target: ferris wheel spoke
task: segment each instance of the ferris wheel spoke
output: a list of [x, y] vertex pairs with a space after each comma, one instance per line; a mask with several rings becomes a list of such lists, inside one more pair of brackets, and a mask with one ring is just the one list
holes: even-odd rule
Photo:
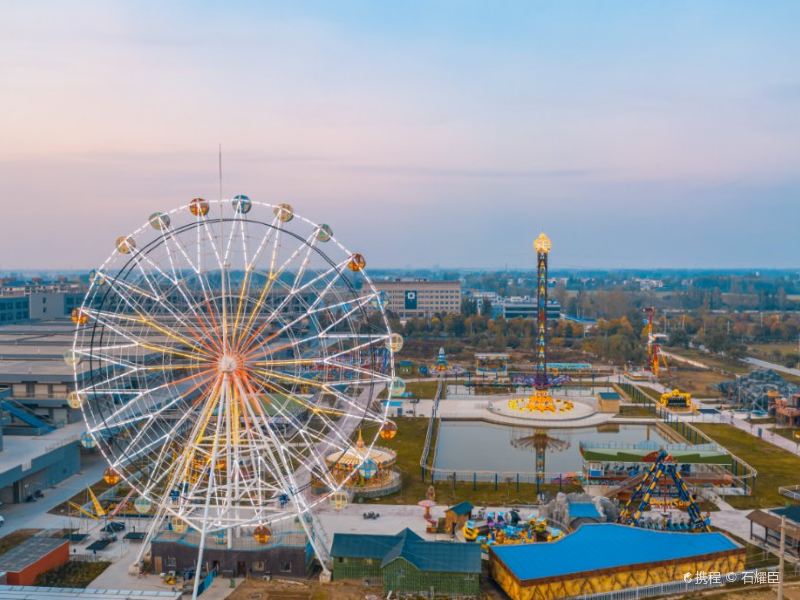
[[[315, 302], [321, 301], [321, 299], [333, 285], [341, 274], [342, 270], [349, 261], [349, 258], [338, 264], [331, 267], [305, 284], [296, 289], [291, 290], [283, 297], [281, 301], [271, 312], [262, 326], [253, 333], [252, 333], [241, 347], [246, 352], [252, 343], [266, 328], [296, 295], [312, 287], [318, 281], [320, 281], [335, 272], [338, 276], [332, 279]], [[271, 334], [266, 341], [273, 339], [277, 335]]]
[[185, 352], [166, 346], [148, 341], [138, 336], [129, 330], [123, 330], [117, 327], [109, 320], [96, 313], [93, 313], [96, 321], [115, 333], [120, 336], [142, 348], [156, 352], [184, 358], [198, 362], [202, 362], [210, 357], [210, 353], [203, 351], [197, 351], [198, 353]]
[[[194, 456], [199, 438], [205, 430], [209, 420], [218, 405], [219, 391], [221, 380], [218, 376], [208, 392], [207, 399], [199, 412], [187, 411], [185, 415], [180, 418], [166, 434], [168, 439], [172, 439], [172, 437], [190, 416], [196, 418], [185, 445], [181, 446], [170, 477], [166, 491], [167, 495], [180, 483], [188, 479], [191, 460]], [[182, 516], [178, 510], [178, 516]]]
[[[184, 257], [190, 267], [197, 277], [203, 297], [207, 305], [209, 304], [209, 292], [210, 284], [207, 279], [204, 272], [200, 267], [200, 262], [194, 264], [189, 257], [188, 250], [181, 241], [179, 236], [175, 234], [174, 229], [167, 229], [171, 235], [167, 236], [165, 231], [161, 231], [163, 239], [168, 239], [172, 240], [176, 248]], [[183, 282], [186, 289], [182, 294], [190, 309], [197, 319], [203, 330], [207, 333], [206, 326], [210, 327], [211, 325], [207, 314], [202, 311], [198, 313], [194, 307], [195, 302], [185, 295], [188, 294], [193, 297], [192, 291], [186, 286], [184, 277], [179, 277], [172, 260], [171, 264], [177, 280]], [[165, 245], [169, 258], [173, 257], [166, 242]], [[199, 224], [196, 224], [198, 239], [199, 240]], [[198, 242], [198, 252], [199, 250], [199, 241]], [[204, 326], [202, 321], [205, 321]]]
[[[320, 308], [310, 308], [291, 321], [285, 324], [270, 336], [272, 338], [276, 337], [289, 330], [294, 326], [311, 316], [322, 313], [332, 311], [332, 309], [339, 308], [343, 309], [342, 314], [322, 329], [311, 336], [298, 340], [297, 344], [286, 345], [278, 348], [280, 350], [288, 348], [301, 343], [310, 342], [318, 338], [325, 337], [327, 333], [337, 326], [349, 319], [353, 314], [365, 306], [378, 295], [372, 293], [347, 301], [343, 301], [333, 305]], [[260, 349], [257, 345], [256, 347], [246, 351], [246, 356], [256, 352]]]
[[[102, 324], [113, 329], [115, 333], [127, 339], [134, 333], [128, 329], [123, 330], [110, 326], [110, 320], [117, 320], [119, 327], [132, 323], [143, 325], [169, 338], [173, 341], [194, 348], [199, 352], [211, 356], [212, 350], [202, 338], [196, 334], [195, 330], [189, 326], [188, 333], [193, 337], [194, 341], [177, 333], [174, 328], [169, 327], [157, 321], [153, 316], [146, 313], [140, 308], [126, 300], [126, 303], [134, 314], [116, 312], [89, 307], [81, 308], [82, 312], [89, 317], [93, 317]], [[125, 298], [119, 290], [115, 290], [120, 297]], [[198, 344], [204, 349], [197, 348]], [[142, 339], [137, 339], [138, 344]]]
[[[181, 313], [160, 289], [155, 283], [151, 282], [149, 277], [142, 267], [139, 260], [137, 260], [137, 265], [148, 283], [151, 290], [156, 297], [159, 304], [178, 322], [185, 327], [191, 328], [193, 327], [190, 323], [186, 321]], [[177, 277], [173, 278], [163, 271], [158, 265], [153, 262], [147, 254], [134, 248], [134, 258], [145, 260], [148, 264], [152, 268], [168, 281], [182, 295], [193, 314], [197, 314], [192, 301], [187, 297], [180, 285], [182, 279]]]
[[[284, 447], [277, 438], [273, 429], [269, 426], [269, 422], [260, 404], [256, 403], [248, 403], [248, 407], [252, 408], [256, 406], [265, 425], [265, 429], [272, 443], [274, 451], [265, 454], [270, 458], [275, 470], [274, 472], [280, 482], [283, 483], [290, 498], [296, 503], [299, 492], [294, 476], [294, 469], [287, 462], [284, 452]], [[276, 461], [276, 454], [280, 460]]]
[[[291, 398], [296, 402], [312, 410], [314, 415], [325, 421], [329, 431], [333, 434], [332, 437], [326, 437], [317, 441], [333, 445], [340, 450], [348, 448], [351, 444], [349, 436], [340, 432], [334, 421], [328, 418], [327, 413], [337, 413], [341, 416], [347, 415], [342, 411], [338, 411], [327, 409], [322, 409], [312, 403], [308, 403], [301, 399], [296, 395], [279, 384], [265, 380], [262, 380], [265, 386], [272, 389], [273, 392], [285, 395]], [[296, 421], [296, 419], [292, 419], [297, 425], [297, 430], [302, 437], [304, 430], [301, 424]], [[343, 446], [343, 448], [335, 445], [334, 440], [338, 440]], [[276, 410], [281, 410], [277, 403], [272, 403]], [[289, 418], [284, 414], [284, 418]]]
[[[214, 378], [210, 372], [208, 376], [202, 379], [180, 394], [175, 394], [164, 399], [167, 402], [157, 407], [153, 404], [142, 405], [149, 398], [154, 402], [159, 402], [155, 397], [156, 392], [161, 391], [166, 392], [171, 386], [176, 388], [178, 384], [197, 378], [195, 374], [181, 379], [163, 384], [155, 388], [138, 392], [136, 396], [125, 402], [102, 422], [102, 427], [89, 428], [89, 432], [93, 433], [111, 429], [127, 427], [142, 420], [148, 420], [153, 421], [165, 412], [170, 409], [184, 403], [186, 398], [202, 387], [208, 384]], [[135, 413], [131, 416], [126, 416], [128, 413]], [[97, 389], [91, 392], [96, 393]]]
[[261, 294], [255, 306], [252, 310], [246, 324], [242, 329], [241, 333], [235, 333], [234, 343], [238, 344], [241, 338], [241, 334], [250, 329], [254, 321], [260, 313], [267, 295], [271, 290], [273, 283], [285, 272], [288, 267], [296, 258], [304, 247], [307, 247], [306, 254], [293, 280], [292, 289], [295, 289], [297, 285], [302, 279], [312, 251], [317, 241], [316, 230], [307, 237], [303, 243], [297, 247], [278, 269], [276, 273], [270, 272], [267, 278], [267, 284], [263, 286]]
[[[161, 235], [173, 275], [174, 287], [181, 295], [187, 306], [192, 314], [197, 319], [198, 323], [205, 334], [210, 338], [211, 337], [206, 327], [209, 324], [207, 316], [198, 312], [195, 306], [194, 294], [189, 288], [182, 274], [179, 273], [176, 267], [170, 247], [167, 241], [169, 239], [176, 239], [173, 235], [167, 236], [166, 231], [162, 229]], [[200, 278], [200, 274], [191, 262], [186, 252], [181, 248], [183, 254], [195, 274]], [[201, 286], [203, 290], [206, 289]]]
[[224, 271], [225, 267], [215, 240], [215, 237], [211, 231], [208, 222], [208, 218], [201, 218], [200, 220], [201, 224], [214, 255], [217, 261], [220, 271]]
[[[260, 446], [266, 451], [259, 454], [262, 459], [265, 453], [274, 459], [273, 452], [277, 451], [272, 436], [264, 434], [264, 428], [270, 429], [271, 425], [264, 413], [263, 408], [259, 402], [257, 395], [247, 381], [236, 380], [240, 390], [240, 400], [245, 413], [252, 421], [254, 425], [250, 430], [251, 435], [257, 435], [261, 440]], [[277, 463], [272, 459], [273, 479], [283, 479], [280, 475], [280, 470]], [[292, 417], [284, 413], [277, 405], [272, 405], [279, 411], [282, 416], [288, 420]], [[301, 464], [307, 461], [307, 457], [297, 456]], [[287, 444], [283, 443], [280, 448], [286, 448]], [[258, 407], [258, 411], [255, 410], [255, 403]], [[277, 473], [273, 470], [277, 468]]]
[[264, 233], [249, 263], [248, 263], [251, 268], [254, 266], [261, 252], [272, 236], [272, 234], [278, 230], [279, 217], [278, 213], [275, 213], [269, 226], [264, 228]]

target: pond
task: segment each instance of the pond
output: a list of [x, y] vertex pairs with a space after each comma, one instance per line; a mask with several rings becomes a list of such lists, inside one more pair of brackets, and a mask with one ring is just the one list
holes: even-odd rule
[[[473, 472], [477, 481], [493, 481], [495, 472], [502, 477], [519, 473], [521, 481], [530, 481], [535, 473], [534, 429], [493, 424], [480, 421], [442, 421], [439, 429], [434, 466], [443, 472], [437, 474], [437, 479], [443, 479], [457, 472], [460, 480], [473, 480]], [[646, 441], [669, 443], [655, 426], [644, 424], [622, 424], [608, 423], [595, 427], [587, 428], [536, 430], [545, 433], [547, 437], [537, 436], [537, 442], [546, 441], [545, 461], [546, 480], [550, 480], [562, 473], [577, 472], [582, 470], [582, 459], [580, 453], [580, 442], [595, 442], [636, 443]]]

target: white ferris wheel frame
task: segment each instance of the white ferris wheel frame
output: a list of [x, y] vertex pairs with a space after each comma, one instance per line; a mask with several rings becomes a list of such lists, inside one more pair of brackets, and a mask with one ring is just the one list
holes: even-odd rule
[[[362, 292], [351, 301], [319, 306], [322, 300], [343, 277], [352, 293], [355, 289], [344, 276], [354, 255], [327, 230], [328, 239], [317, 238], [323, 227], [293, 212], [291, 216], [311, 231], [305, 238], [286, 229], [285, 206], [253, 201], [246, 212], [235, 209], [235, 199], [207, 200], [208, 214], [195, 216], [176, 230], [171, 221], [190, 210], [191, 203], [157, 214], [123, 239], [123, 253], [118, 247], [97, 270], [79, 310], [93, 323], [89, 347], [85, 343], [88, 326], [78, 323], [72, 351], [80, 359], [113, 364], [112, 375], [95, 384], [85, 385], [87, 375], [79, 363], [75, 364], [76, 393], [83, 398], [81, 407], [87, 430], [108, 463], [139, 496], [157, 505], [152, 531], [166, 518], [182, 521], [201, 533], [200, 554], [206, 534], [236, 528], [269, 524], [297, 516], [313, 545], [314, 533], [308, 530], [306, 514], [346, 487], [356, 468], [346, 478], [333, 478], [324, 458], [335, 448], [341, 455], [353, 445], [352, 431], [340, 430], [327, 412], [338, 413], [338, 419], [370, 422], [378, 427], [367, 445], [371, 449], [388, 418], [389, 402], [379, 411], [372, 411], [376, 382], [391, 397], [395, 377], [392, 333], [379, 293], [363, 268], [354, 273], [362, 279]], [[352, 371], [354, 378], [322, 384], [317, 398], [328, 392], [343, 409], [322, 409], [299, 395], [293, 398], [326, 424], [326, 437], [306, 428], [274, 402], [277, 413], [297, 430], [292, 439], [301, 438], [307, 454], [298, 453], [278, 435], [270, 420], [259, 408], [261, 403], [241, 400], [257, 395], [245, 379], [228, 370], [226, 360], [239, 360], [227, 350], [261, 315], [267, 290], [300, 259], [305, 253], [284, 299], [270, 312], [265, 323], [279, 322], [278, 335], [292, 336], [294, 326], [325, 311], [342, 313], [328, 328], [306, 338], [290, 340], [294, 352], [301, 343], [343, 344], [346, 337], [355, 344], [348, 350], [322, 357], [324, 368]], [[129, 455], [135, 443], [142, 442], [149, 427], [184, 399], [166, 369], [185, 370], [215, 363], [219, 371], [208, 373], [210, 392], [196, 406], [198, 412], [187, 411], [163, 434]], [[166, 382], [153, 389], [137, 389], [129, 399], [117, 403], [110, 415], [95, 414], [95, 399], [106, 393], [113, 398], [126, 393], [119, 381], [150, 369], [164, 374]], [[216, 306], [219, 356], [199, 348], [179, 330], [193, 319], [211, 330], [212, 303]], [[350, 320], [359, 310], [363, 315], [369, 304], [380, 313], [381, 334], [331, 333], [334, 327]], [[263, 381], [280, 381], [272, 391], [295, 396], [293, 388], [283, 388], [284, 384], [310, 384], [302, 377], [282, 375], [281, 368], [298, 362], [288, 359], [261, 362]], [[388, 363], [380, 372], [356, 364], [346, 365], [345, 355], [383, 343]], [[269, 255], [269, 278], [250, 316], [247, 312], [257, 261]], [[192, 441], [174, 465], [166, 450], [181, 427], [195, 417]], [[287, 324], [280, 319], [280, 309], [304, 290], [311, 290], [315, 300]], [[141, 478], [125, 470], [134, 459], [158, 448], [162, 446], [150, 475]], [[232, 334], [226, 307], [234, 293], [229, 276], [245, 267]], [[105, 297], [114, 292], [127, 311], [116, 313], [96, 308], [92, 302], [101, 286]], [[109, 432], [139, 427], [122, 455], [113, 452]], [[298, 464], [308, 469], [299, 474], [323, 481], [326, 492], [313, 498], [306, 492], [311, 481], [297, 482]], [[188, 288], [186, 272], [200, 284], [210, 314], [202, 314], [190, 298], [201, 290]], [[128, 344], [94, 345], [94, 333], [98, 324]], [[303, 280], [313, 252], [330, 264], [328, 271]], [[188, 491], [184, 477], [197, 455], [206, 457], [206, 464]], [[187, 305], [173, 306], [161, 289], [168, 280]], [[286, 260], [280, 261], [281, 236], [300, 242]], [[255, 251], [250, 251], [247, 232], [250, 225], [264, 229]], [[332, 260], [315, 242], [323, 240], [341, 253], [344, 260]], [[160, 366], [146, 364], [144, 349], [170, 358]], [[364, 405], [346, 391], [361, 385], [370, 389]], [[142, 330], [159, 332], [174, 340], [161, 343], [145, 339]], [[249, 438], [246, 444], [231, 439], [240, 422], [255, 424], [239, 433]], [[167, 264], [159, 264], [149, 255], [153, 245], [166, 251]], [[231, 269], [232, 247], [241, 244], [243, 264]], [[270, 472], [270, 486], [261, 475], [242, 468], [241, 462]], [[271, 221], [253, 219], [250, 213], [256, 209], [273, 211]], [[184, 233], [196, 235], [195, 252], [179, 237]], [[210, 269], [219, 273], [221, 289], [216, 289], [209, 280]], [[177, 395], [160, 405], [153, 392]], [[202, 435], [209, 424], [217, 435], [208, 443]], [[323, 281], [330, 276], [320, 294], [311, 284]], [[147, 312], [147, 301], [159, 306], [158, 314]], [[145, 245], [136, 247], [145, 234], [156, 235]], [[214, 243], [224, 239], [225, 224], [231, 225], [224, 246]], [[169, 317], [176, 326], [172, 329], [157, 317]], [[247, 358], [247, 371], [259, 371], [250, 365], [260, 362]], [[210, 254], [217, 260], [209, 266], [202, 261]], [[162, 228], [158, 230], [151, 221], [158, 214]], [[217, 223], [220, 228], [219, 240], [211, 230]], [[216, 467], [221, 456], [226, 461], [224, 469]], [[136, 269], [137, 282], [126, 279]], [[231, 216], [224, 218], [225, 206], [231, 207]], [[172, 363], [174, 356], [191, 362]], [[276, 496], [290, 500], [276, 504]], [[121, 261], [125, 264], [117, 271], [113, 267]], [[248, 328], [240, 327], [248, 315]], [[177, 503], [172, 495], [179, 488]]]

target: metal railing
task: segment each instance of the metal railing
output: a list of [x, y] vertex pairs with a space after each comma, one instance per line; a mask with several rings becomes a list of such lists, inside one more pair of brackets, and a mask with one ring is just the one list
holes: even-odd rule
[[636, 600], [644, 598], [681, 594], [724, 587], [726, 585], [744, 581], [746, 577], [754, 577], [757, 572], [777, 571], [778, 565], [756, 569], [751, 569], [734, 573], [720, 574], [720, 582], [698, 581], [692, 580], [688, 582], [682, 580], [678, 581], [600, 593], [571, 596], [569, 600]]
[[438, 415], [439, 404], [444, 387], [444, 378], [439, 378], [437, 389], [432, 406], [431, 413], [426, 433], [426, 436], [420, 460], [421, 474], [422, 481], [425, 481], [425, 474], [428, 469], [428, 461], [433, 435], [433, 430], [439, 420]]
[[598, 449], [664, 449], [668, 451], [719, 451], [728, 452], [725, 448], [714, 442], [698, 444], [674, 443], [663, 444], [656, 441], [651, 440], [631, 443], [621, 442], [587, 442], [581, 441], [579, 445], [581, 449], [587, 448]]

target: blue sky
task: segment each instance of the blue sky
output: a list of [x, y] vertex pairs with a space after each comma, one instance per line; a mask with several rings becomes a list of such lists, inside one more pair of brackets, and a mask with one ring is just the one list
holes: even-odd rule
[[800, 267], [800, 78], [799, 3], [790, 2], [430, 2], [149, 3], [145, 2], [4, 3], [0, 8], [0, 192], [7, 226], [0, 237], [0, 268], [89, 268], [105, 259], [115, 235], [135, 229], [150, 212], [216, 192], [216, 147], [221, 141], [225, 155], [225, 192], [276, 202], [289, 201], [309, 219], [329, 222], [346, 245], [363, 250], [371, 266], [521, 266], [532, 264], [531, 240], [543, 229], [554, 239], [554, 267]]

